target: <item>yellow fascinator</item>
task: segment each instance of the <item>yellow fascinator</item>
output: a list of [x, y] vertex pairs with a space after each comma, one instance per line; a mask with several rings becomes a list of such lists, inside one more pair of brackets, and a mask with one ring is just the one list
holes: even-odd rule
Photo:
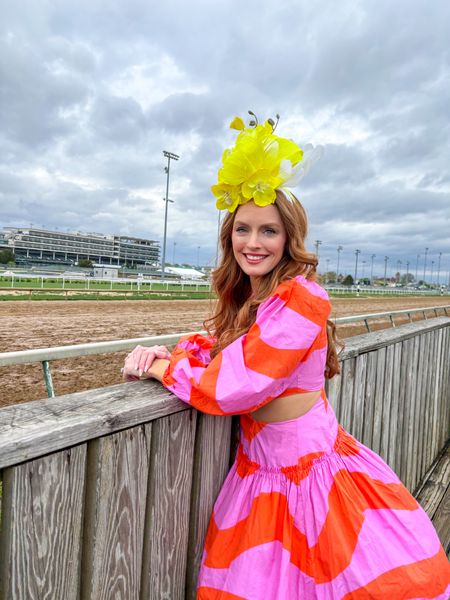
[[226, 209], [230, 212], [234, 212], [238, 206], [252, 200], [260, 207], [276, 202], [276, 189], [284, 189], [290, 199], [288, 187], [293, 187], [304, 177], [314, 163], [322, 154], [322, 148], [308, 145], [303, 149], [291, 140], [274, 134], [280, 115], [276, 115], [277, 122], [269, 118], [264, 124], [259, 124], [256, 116], [252, 111], [248, 111], [253, 118], [247, 128], [241, 117], [235, 117], [229, 127], [240, 132], [233, 148], [225, 150], [222, 157], [222, 165], [218, 173], [218, 183], [210, 188], [216, 198], [216, 205], [219, 210]]

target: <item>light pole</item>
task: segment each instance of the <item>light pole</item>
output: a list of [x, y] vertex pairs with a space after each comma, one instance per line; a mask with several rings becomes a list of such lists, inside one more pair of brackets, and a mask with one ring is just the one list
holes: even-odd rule
[[387, 267], [387, 263], [389, 259], [388, 255], [387, 257], [386, 255], [384, 259], [385, 264], [384, 273], [384, 285], [386, 288], [386, 277]]
[[371, 272], [370, 281], [370, 285], [373, 286], [373, 271], [374, 259], [376, 256], [377, 255], [373, 254], [371, 256]]
[[415, 275], [415, 281], [417, 285], [418, 279], [418, 266], [420, 255], [421, 254], [417, 254], [416, 264]]
[[427, 259], [427, 255], [429, 248], [427, 248], [429, 247], [425, 248], [424, 265], [424, 269], [423, 280], [425, 286], [426, 265]]
[[200, 266], [199, 259], [200, 246], [197, 246], [197, 264], [198, 268]]
[[439, 288], [440, 272], [441, 264], [441, 260], [442, 252], [439, 252], [438, 258], [438, 262], [437, 279], [437, 284]]
[[409, 281], [408, 282], [409, 268], [410, 263], [408, 260], [406, 263], [406, 269], [407, 267], [406, 274], [406, 285], [408, 285]]
[[340, 244], [337, 249], [337, 260], [336, 279], [336, 283], [338, 283], [339, 270], [340, 254], [340, 253], [343, 249], [343, 248]]
[[315, 240], [314, 244], [316, 249], [316, 251], [317, 261], [319, 258], [319, 247], [322, 243], [322, 241], [320, 240]]
[[358, 261], [358, 257], [361, 251], [358, 249], [356, 249], [355, 252], [356, 259], [355, 262], [355, 272], [354, 281], [356, 285], [357, 277], [357, 273]]
[[435, 261], [433, 259], [431, 262], [431, 286], [433, 286], [433, 275], [434, 265]]
[[177, 243], [175, 240], [173, 243], [173, 248], [172, 263], [173, 267], [175, 264], [175, 252]]
[[399, 283], [401, 278], [401, 268], [402, 262], [401, 260], [397, 260], [397, 271], [398, 275], [397, 283]]
[[329, 283], [328, 282], [329, 266], [330, 259], [328, 257], [326, 260], [326, 271], [325, 284]]
[[[365, 267], [366, 261], [362, 261], [362, 279], [364, 280]], [[364, 282], [363, 283], [364, 285]]]
[[163, 151], [163, 155], [169, 160], [166, 168], [165, 166], [165, 171], [167, 176], [166, 185], [165, 206], [164, 232], [163, 243], [163, 253], [161, 265], [161, 278], [163, 281], [165, 274], [165, 263], [166, 247], [167, 227], [168, 205], [169, 201], [170, 201], [168, 196], [169, 192], [170, 160], [179, 160], [179, 156], [173, 153], [167, 151]]

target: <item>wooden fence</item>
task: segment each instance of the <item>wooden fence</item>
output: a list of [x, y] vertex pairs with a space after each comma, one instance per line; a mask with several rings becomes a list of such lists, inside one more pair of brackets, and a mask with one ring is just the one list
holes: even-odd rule
[[[195, 597], [196, 580], [205, 532], [215, 498], [233, 459], [236, 419], [207, 416], [187, 407], [158, 384], [150, 381], [125, 384], [7, 407], [0, 411], [0, 464], [2, 483], [0, 546], [0, 598], [18, 600], [47, 600], [178, 599]], [[449, 438], [450, 412], [450, 317], [441, 317], [350, 338], [342, 355], [342, 375], [329, 383], [328, 396], [342, 425], [386, 460], [413, 492]]]

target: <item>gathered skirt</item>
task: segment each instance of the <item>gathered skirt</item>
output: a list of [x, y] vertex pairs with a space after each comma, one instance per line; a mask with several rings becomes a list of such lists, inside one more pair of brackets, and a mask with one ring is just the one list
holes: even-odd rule
[[257, 422], [249, 414], [241, 416], [240, 442], [236, 458], [215, 503], [206, 538], [198, 581], [197, 598], [201, 600], [384, 600], [423, 599], [447, 600], [450, 596], [450, 565], [431, 521], [421, 507], [382, 458], [353, 437], [338, 424], [333, 410], [323, 393], [311, 410], [298, 418], [274, 423]]

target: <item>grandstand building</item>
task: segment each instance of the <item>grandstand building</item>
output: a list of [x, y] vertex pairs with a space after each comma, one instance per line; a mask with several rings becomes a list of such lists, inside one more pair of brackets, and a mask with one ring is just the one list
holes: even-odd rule
[[47, 265], [51, 264], [70, 265], [77, 264], [80, 259], [87, 259], [98, 264], [113, 265], [135, 267], [141, 265], [156, 266], [159, 262], [160, 247], [157, 241], [127, 236], [118, 236], [93, 233], [66, 232], [35, 228], [21, 228], [5, 227], [0, 234], [0, 247], [10, 249], [15, 253], [16, 264], [31, 265]]

